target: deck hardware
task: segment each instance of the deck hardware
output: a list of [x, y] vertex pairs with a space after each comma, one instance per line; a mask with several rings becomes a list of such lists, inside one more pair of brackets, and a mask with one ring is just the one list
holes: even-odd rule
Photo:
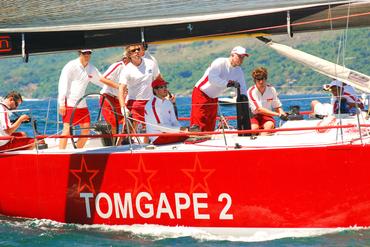
[[241, 149], [242, 147], [243, 146], [238, 143], [235, 143], [234, 149]]
[[29, 57], [28, 50], [27, 52], [26, 45], [25, 35], [26, 34], [22, 33], [22, 54], [23, 62], [28, 63]]
[[293, 34], [291, 24], [290, 15], [290, 11], [287, 11], [287, 32], [290, 38], [294, 37], [293, 36]]

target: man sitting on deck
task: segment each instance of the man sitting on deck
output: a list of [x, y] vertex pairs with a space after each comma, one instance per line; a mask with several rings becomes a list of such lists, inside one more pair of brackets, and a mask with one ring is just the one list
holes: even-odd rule
[[[251, 130], [262, 129], [275, 129], [275, 121], [273, 116], [277, 116], [286, 121], [288, 118], [287, 114], [283, 111], [281, 103], [279, 99], [276, 91], [274, 87], [267, 83], [268, 74], [267, 69], [263, 67], [259, 67], [252, 72], [252, 77], [255, 83], [255, 85], [249, 88], [247, 95], [249, 99], [251, 111], [252, 111], [253, 115], [251, 119]], [[265, 135], [270, 134], [267, 132], [262, 132], [261, 135]]]
[[364, 106], [360, 99], [356, 96], [352, 87], [348, 86], [337, 80], [333, 80], [330, 84], [324, 86], [324, 91], [330, 91], [332, 95], [331, 104], [327, 103], [322, 103], [316, 100], [311, 102], [311, 106], [314, 113], [319, 116], [327, 116], [333, 114], [356, 114], [357, 110], [356, 111], [357, 107], [362, 110], [364, 109]]
[[19, 92], [13, 91], [7, 94], [4, 101], [0, 102], [0, 136], [22, 137], [18, 139], [16, 138], [4, 140], [0, 140], [0, 150], [3, 151], [20, 150], [24, 150], [33, 149], [35, 145], [35, 142], [33, 138], [28, 138], [24, 132], [14, 132], [18, 129], [22, 122], [26, 122], [30, 120], [30, 117], [26, 115], [22, 115], [13, 123], [10, 122], [9, 114], [10, 116], [12, 110], [16, 110], [18, 106], [22, 103], [22, 98]]
[[[145, 107], [145, 121], [147, 125], [147, 133], [177, 133], [181, 131], [187, 132], [187, 127], [181, 127], [176, 117], [174, 107], [171, 101], [166, 98], [167, 94], [168, 96], [167, 84], [169, 84], [160, 78], [155, 79], [151, 85], [153, 89], [154, 96], [147, 103]], [[152, 136], [149, 138], [151, 143], [156, 144], [166, 144], [184, 141], [188, 136]]]

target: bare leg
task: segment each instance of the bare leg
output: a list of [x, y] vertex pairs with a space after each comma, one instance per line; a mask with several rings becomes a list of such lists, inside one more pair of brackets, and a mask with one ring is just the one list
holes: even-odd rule
[[[84, 123], [80, 124], [81, 131], [81, 135], [87, 135], [91, 132], [90, 131], [88, 128], [90, 127], [90, 123]], [[77, 148], [83, 148], [86, 143], [88, 139], [89, 138], [79, 138], [76, 144]]]
[[[266, 130], [274, 129], [275, 127], [273, 122], [272, 121], [268, 121], [264, 124], [263, 128]], [[263, 132], [262, 131], [261, 136], [271, 135], [273, 133], [269, 132]]]
[[[258, 130], [259, 129], [259, 125], [255, 124], [251, 124], [251, 130]], [[252, 135], [256, 136], [260, 133], [254, 133]]]
[[315, 100], [314, 99], [311, 103], [311, 111], [314, 112], [315, 106], [316, 104], [321, 103], [319, 101]]
[[[70, 125], [68, 123], [64, 123], [63, 126], [62, 134], [61, 135], [65, 136], [70, 135]], [[67, 145], [68, 139], [66, 138], [61, 138], [59, 141], [59, 149], [65, 149]]]

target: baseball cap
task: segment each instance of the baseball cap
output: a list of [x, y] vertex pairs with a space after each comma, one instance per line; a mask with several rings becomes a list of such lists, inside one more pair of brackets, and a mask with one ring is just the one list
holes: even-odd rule
[[231, 50], [231, 54], [235, 54], [233, 53], [240, 55], [244, 55], [248, 57], [250, 55], [245, 51], [247, 50], [243, 47], [241, 46], [237, 46], [235, 47]]
[[157, 78], [157, 79], [153, 81], [151, 85], [153, 89], [154, 88], [159, 87], [159, 86], [163, 86], [168, 84], [169, 83], [160, 78]]
[[330, 88], [334, 86], [341, 87], [343, 87], [343, 83], [341, 81], [335, 80], [333, 81], [329, 84]]
[[78, 51], [82, 52], [80, 53], [88, 52], [92, 52], [92, 50], [90, 49], [82, 49]]

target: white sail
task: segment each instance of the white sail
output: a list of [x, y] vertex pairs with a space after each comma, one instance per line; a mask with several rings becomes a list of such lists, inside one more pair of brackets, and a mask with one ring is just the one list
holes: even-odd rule
[[343, 82], [352, 86], [355, 88], [370, 94], [370, 78], [369, 76], [342, 66], [331, 62], [310, 54], [301, 51], [285, 45], [279, 44], [271, 41], [265, 44], [276, 50], [280, 54], [290, 59], [307, 66], [320, 73]]

